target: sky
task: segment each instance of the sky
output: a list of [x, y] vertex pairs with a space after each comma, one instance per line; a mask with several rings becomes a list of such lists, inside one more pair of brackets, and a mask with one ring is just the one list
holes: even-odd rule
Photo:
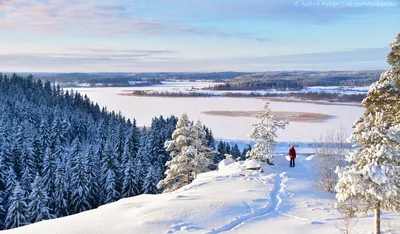
[[367, 70], [388, 68], [386, 56], [390, 49], [389, 44], [400, 31], [400, 0], [371, 0], [367, 1], [341, 0], [322, 1], [318, 0], [303, 1], [281, 0], [0, 0], [0, 72], [174, 72], [257, 71], [308, 70]]

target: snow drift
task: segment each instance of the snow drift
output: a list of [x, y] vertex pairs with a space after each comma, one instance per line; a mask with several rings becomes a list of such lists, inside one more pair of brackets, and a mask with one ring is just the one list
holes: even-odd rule
[[[12, 230], [4, 231], [5, 234], [26, 234], [31, 233], [50, 234], [105, 234], [116, 233], [120, 234], [143, 233], [252, 233], [339, 233], [338, 228], [341, 224], [339, 215], [333, 207], [335, 200], [333, 195], [314, 190], [313, 162], [312, 157], [298, 157], [296, 167], [290, 168], [286, 157], [282, 156], [274, 159], [275, 166], [262, 164], [263, 172], [246, 170], [246, 163], [224, 161], [219, 164], [219, 170], [201, 174], [190, 184], [172, 193], [155, 195], [141, 195], [133, 198], [123, 199], [111, 204], [102, 206], [97, 209], [64, 218], [45, 221]], [[382, 221], [391, 224], [383, 227], [388, 233], [395, 233], [394, 230], [400, 226], [400, 218], [390, 213], [383, 213]], [[370, 233], [373, 228], [373, 216], [359, 219], [358, 223], [354, 228], [355, 233]]]

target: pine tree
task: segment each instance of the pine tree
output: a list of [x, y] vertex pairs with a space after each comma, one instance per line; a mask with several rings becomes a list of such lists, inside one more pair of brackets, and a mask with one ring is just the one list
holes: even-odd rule
[[[390, 44], [391, 50], [389, 54], [388, 55], [388, 63], [395, 69], [396, 69], [400, 68], [400, 33], [399, 33], [396, 38], [395, 42], [394, 42]], [[398, 70], [397, 71], [398, 73]]]
[[213, 160], [214, 164], [217, 164], [225, 158], [226, 150], [225, 144], [221, 139], [218, 144], [217, 149], [218, 155], [217, 153]]
[[[43, 183], [46, 189], [48, 195], [52, 198], [55, 191], [56, 181], [57, 176], [56, 175], [56, 171], [58, 166], [57, 163], [57, 159], [55, 154], [51, 152], [51, 148], [47, 148], [45, 152], [44, 158], [43, 160], [42, 175]], [[50, 207], [52, 209], [56, 208], [51, 204]]]
[[37, 136], [35, 136], [32, 142], [32, 157], [34, 161], [33, 162], [33, 171], [36, 175], [38, 172], [41, 176], [42, 170], [42, 165], [44, 153], [42, 144]]
[[89, 191], [86, 170], [86, 166], [83, 158], [82, 151], [79, 138], [78, 137], [73, 140], [70, 156], [72, 165], [71, 191], [72, 189], [71, 198], [71, 209], [72, 213], [79, 213], [87, 210], [91, 208], [89, 202]]
[[398, 45], [400, 37], [392, 46], [392, 51], [389, 55], [390, 64], [395, 67], [383, 73], [378, 81], [370, 86], [368, 94], [363, 103], [366, 109], [363, 116], [355, 123], [354, 131], [350, 139], [351, 142], [358, 146], [347, 158], [348, 162], [348, 166], [336, 170], [339, 179], [336, 187], [338, 204], [346, 204], [348, 200], [355, 199], [359, 202], [355, 203], [358, 212], [366, 212], [371, 210], [375, 210], [376, 220], [376, 233], [380, 233], [380, 218], [381, 210], [390, 210], [396, 212], [400, 212], [400, 102], [400, 75], [397, 70], [399, 68]]
[[10, 205], [7, 212], [7, 216], [5, 222], [5, 228], [8, 229], [14, 228], [18, 227], [23, 226], [29, 223], [26, 216], [27, 210], [27, 205], [25, 201], [24, 193], [21, 188], [21, 187], [18, 182], [17, 182], [12, 195], [9, 200]]
[[101, 172], [102, 176], [102, 187], [103, 197], [102, 195], [103, 203], [105, 204], [113, 202], [119, 199], [120, 194], [117, 190], [117, 177], [118, 163], [117, 159], [118, 155], [111, 135], [107, 140], [104, 151], [104, 156], [103, 156]]
[[186, 113], [183, 113], [179, 118], [177, 123], [176, 128], [172, 135], [172, 140], [166, 142], [165, 145], [166, 150], [169, 151], [172, 159], [165, 164], [168, 168], [165, 173], [166, 178], [160, 181], [157, 187], [161, 189], [165, 188], [165, 192], [173, 191], [192, 181], [193, 177], [193, 172], [195, 169], [194, 159], [195, 155], [195, 150], [192, 144], [194, 136], [191, 124]]
[[4, 221], [6, 217], [6, 210], [4, 204], [4, 193], [1, 189], [0, 192], [0, 230], [3, 230], [5, 228], [4, 225]]
[[243, 149], [240, 160], [245, 160], [248, 154], [252, 149], [251, 145], [249, 144]]
[[271, 111], [268, 106], [269, 102], [267, 101], [264, 106], [262, 113], [256, 117], [260, 121], [254, 125], [254, 129], [250, 136], [256, 142], [249, 154], [251, 158], [260, 160], [264, 161], [265, 160], [271, 160], [273, 157], [273, 153], [276, 143], [275, 138], [277, 137], [276, 133], [279, 128], [284, 129], [286, 124], [289, 122], [285, 121], [280, 121], [275, 119]]
[[55, 217], [62, 217], [67, 216], [69, 215], [68, 196], [68, 188], [65, 169], [66, 165], [60, 160], [57, 160], [57, 166], [55, 174], [55, 183], [54, 192], [50, 193], [46, 190], [48, 194], [50, 197], [50, 203], [49, 205], [50, 209], [52, 215], [53, 213]]
[[89, 190], [88, 198], [90, 205], [90, 207], [95, 208], [99, 207], [99, 198], [100, 200], [99, 191], [99, 181], [100, 169], [99, 160], [96, 156], [91, 148], [87, 151], [86, 158], [85, 157], [86, 173], [88, 182]]
[[10, 206], [10, 198], [12, 195], [15, 189], [15, 187], [17, 184], [17, 180], [16, 176], [12, 167], [10, 167], [7, 174], [5, 191], [4, 198], [4, 204], [6, 204], [6, 207]]
[[128, 162], [126, 164], [124, 173], [123, 184], [122, 196], [126, 198], [127, 197], [131, 197], [139, 194], [138, 186], [137, 184], [136, 177], [136, 173], [135, 173], [137, 168], [134, 166], [136, 165], [134, 160], [133, 158], [129, 158]]
[[208, 171], [212, 163], [213, 154], [212, 150], [208, 145], [208, 141], [206, 137], [207, 135], [200, 120], [198, 120], [193, 126], [193, 134], [194, 138], [193, 145], [195, 148], [195, 159], [194, 157], [195, 165], [195, 169], [194, 173], [195, 177], [198, 174]]
[[235, 144], [232, 149], [231, 152], [231, 154], [233, 158], [234, 159], [236, 160], [240, 158], [241, 154], [240, 150], [237, 144]]
[[178, 120], [175, 130], [172, 135], [172, 140], [165, 142], [165, 148], [170, 154], [172, 159], [166, 163], [167, 169], [165, 173], [166, 178], [160, 181], [157, 187], [161, 189], [165, 188], [165, 192], [173, 191], [192, 181], [198, 173], [207, 170], [211, 162], [210, 149], [206, 145], [205, 132], [201, 126], [201, 122], [199, 121], [194, 125], [190, 122], [185, 112], [183, 113]]
[[29, 199], [30, 201], [28, 207], [28, 219], [30, 223], [34, 223], [40, 221], [54, 218], [55, 217], [50, 214], [49, 206], [48, 208], [49, 203], [49, 199], [47, 195], [46, 191], [43, 185], [41, 177], [38, 174], [31, 186], [32, 191], [30, 195], [29, 194]]
[[158, 180], [155, 169], [152, 167], [151, 166], [146, 176], [144, 183], [144, 193], [147, 194], [157, 194], [158, 192], [157, 185], [159, 181]]

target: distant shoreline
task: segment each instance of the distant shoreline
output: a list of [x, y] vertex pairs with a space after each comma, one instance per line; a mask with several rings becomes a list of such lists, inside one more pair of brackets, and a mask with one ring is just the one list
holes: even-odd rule
[[158, 93], [154, 94], [143, 92], [133, 92], [129, 90], [123, 90], [123, 92], [117, 95], [123, 96], [144, 97], [168, 98], [208, 98], [212, 97], [239, 98], [253, 98], [265, 100], [268, 100], [272, 102], [291, 102], [296, 103], [300, 102], [303, 103], [307, 103], [321, 105], [335, 105], [348, 106], [363, 107], [362, 103], [352, 102], [343, 102], [324, 100], [319, 100], [303, 99], [288, 97], [287, 98], [283, 97], [270, 97], [258, 96], [242, 95], [238, 96], [224, 95], [214, 95], [207, 93], [196, 93], [196, 95], [190, 94], [189, 95], [176, 93], [175, 95], [163, 95]]

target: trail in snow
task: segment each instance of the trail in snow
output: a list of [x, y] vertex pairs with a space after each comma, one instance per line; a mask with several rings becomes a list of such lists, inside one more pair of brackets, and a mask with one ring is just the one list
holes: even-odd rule
[[[273, 184], [273, 190], [263, 199], [255, 199], [258, 200], [270, 201], [270, 204], [258, 209], [254, 210], [251, 206], [251, 204], [246, 203], [247, 206], [250, 207], [250, 213], [244, 215], [239, 217], [220, 227], [207, 232], [208, 234], [212, 234], [228, 232], [241, 228], [250, 223], [260, 221], [267, 219], [271, 217], [283, 216], [305, 222], [313, 224], [323, 224], [325, 223], [320, 221], [293, 215], [287, 214], [281, 211], [280, 208], [284, 201], [287, 205], [291, 206], [290, 201], [286, 198], [291, 196], [292, 194], [286, 191], [286, 182], [290, 180], [294, 180], [294, 177], [289, 177], [288, 174], [290, 174], [288, 170], [293, 170], [289, 167], [281, 166], [276, 168], [276, 172], [274, 174], [272, 183], [270, 176], [258, 175], [260, 176], [255, 175], [253, 179], [261, 183], [266, 186]], [[300, 167], [304, 167], [304, 171], [309, 171], [306, 165], [300, 165]]]
[[[281, 175], [274, 175], [274, 185], [273, 189], [270, 194], [265, 197], [265, 199], [257, 199], [252, 202], [262, 202], [271, 199], [271, 203], [257, 210], [251, 209], [250, 208], [251, 212], [247, 214], [237, 218], [222, 226], [218, 228], [212, 230], [207, 234], [212, 234], [224, 232], [234, 230], [244, 224], [258, 217], [264, 216], [268, 215], [277, 210], [279, 203], [277, 199], [277, 195], [280, 190], [281, 184], [282, 182]], [[267, 186], [270, 185], [265, 178], [263, 180], [263, 176], [259, 176], [260, 179], [254, 179]], [[247, 202], [247, 206], [251, 207]]]

